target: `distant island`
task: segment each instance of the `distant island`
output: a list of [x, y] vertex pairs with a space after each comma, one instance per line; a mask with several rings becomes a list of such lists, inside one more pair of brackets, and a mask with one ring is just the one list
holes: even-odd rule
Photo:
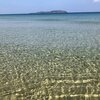
[[69, 12], [62, 10], [54, 10], [50, 11], [43, 11], [32, 13], [28, 13], [31, 14], [67, 14]]

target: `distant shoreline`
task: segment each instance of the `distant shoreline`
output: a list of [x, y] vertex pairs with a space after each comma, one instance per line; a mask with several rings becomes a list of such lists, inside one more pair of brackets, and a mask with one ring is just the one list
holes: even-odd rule
[[34, 13], [12, 13], [6, 14], [6, 13], [4, 14], [0, 14], [1, 15], [47, 15], [60, 14], [94, 14], [92, 13], [100, 14], [100, 12], [72, 12], [60, 13], [54, 13], [42, 12], [36, 12]]

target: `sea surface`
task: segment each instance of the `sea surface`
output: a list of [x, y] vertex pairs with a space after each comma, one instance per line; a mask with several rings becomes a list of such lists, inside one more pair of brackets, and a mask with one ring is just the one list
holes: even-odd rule
[[67, 14], [26, 14], [0, 15], [0, 100], [100, 100], [100, 13], [71, 13]]
[[83, 46], [95, 47], [100, 46], [100, 13], [93, 13], [87, 14], [89, 13], [84, 14], [80, 14], [80, 13], [78, 14], [58, 14], [36, 15], [0, 15], [0, 44], [22, 44], [29, 45], [42, 46], [61, 47], [66, 47], [66, 46], [70, 47], [76, 46], [74, 47]]

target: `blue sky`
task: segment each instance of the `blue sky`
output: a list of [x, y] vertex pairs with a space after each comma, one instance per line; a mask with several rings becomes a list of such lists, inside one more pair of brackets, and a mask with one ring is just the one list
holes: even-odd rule
[[100, 11], [100, 0], [0, 0], [0, 13], [28, 13], [40, 11], [55, 10], [65, 10], [69, 12], [79, 12], [94, 11]]

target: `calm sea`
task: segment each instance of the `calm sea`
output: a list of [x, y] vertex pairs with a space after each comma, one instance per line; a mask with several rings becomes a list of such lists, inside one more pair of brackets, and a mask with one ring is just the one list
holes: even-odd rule
[[81, 13], [79, 14], [59, 14], [35, 15], [0, 15], [0, 44], [7, 44], [26, 45], [40, 46], [44, 47], [46, 46], [53, 47], [80, 47], [84, 46], [89, 47], [96, 47], [100, 46], [100, 13], [87, 13], [81, 14]]

